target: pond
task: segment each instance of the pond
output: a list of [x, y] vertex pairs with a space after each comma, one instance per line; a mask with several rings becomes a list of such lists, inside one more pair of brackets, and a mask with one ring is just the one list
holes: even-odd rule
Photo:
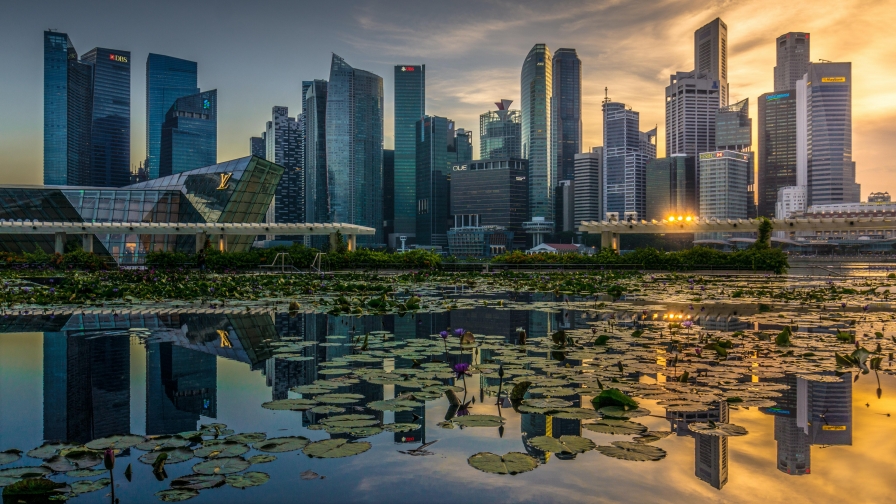
[[[640, 502], [770, 502], [887, 501], [894, 496], [896, 388], [892, 360], [896, 331], [890, 303], [849, 283], [786, 279], [695, 282], [680, 278], [634, 280], [642, 287], [619, 298], [434, 285], [415, 290], [429, 308], [406, 314], [329, 315], [326, 301], [303, 300], [289, 312], [285, 304], [189, 307], [91, 308], [55, 314], [12, 312], [0, 321], [0, 487], [41, 476], [66, 485], [56, 495], [76, 503], [111, 502], [102, 450], [114, 450], [114, 493], [121, 503], [187, 500], [194, 502], [511, 502], [635, 501]], [[763, 293], [731, 294], [766, 283], [768, 292], [820, 290], [829, 294], [817, 303], [765, 298]], [[856, 288], [829, 295], [838, 286]]]

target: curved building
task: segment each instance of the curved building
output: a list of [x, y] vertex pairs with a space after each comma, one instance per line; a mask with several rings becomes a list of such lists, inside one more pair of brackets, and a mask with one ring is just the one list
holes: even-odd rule
[[549, 221], [553, 220], [552, 192], [557, 180], [557, 175], [553, 169], [552, 138], [552, 119], [551, 110], [553, 91], [552, 53], [545, 44], [536, 44], [530, 51], [523, 64], [521, 75], [522, 136], [521, 141], [522, 157], [529, 160], [530, 217], [543, 217]]

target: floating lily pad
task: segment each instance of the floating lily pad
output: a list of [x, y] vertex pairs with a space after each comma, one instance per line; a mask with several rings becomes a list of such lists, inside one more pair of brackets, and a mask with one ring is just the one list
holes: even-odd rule
[[251, 464], [258, 464], [267, 463], [275, 461], [278, 457], [271, 455], [255, 455], [246, 460]]
[[237, 434], [231, 435], [226, 438], [227, 441], [231, 441], [239, 443], [248, 444], [256, 443], [265, 440], [268, 436], [264, 433], [257, 432], [255, 433], [249, 433]]
[[192, 451], [195, 456], [203, 458], [230, 457], [237, 457], [249, 451], [249, 446], [244, 444], [231, 441], [222, 441], [224, 442], [205, 445]]
[[328, 439], [308, 444], [302, 451], [310, 457], [325, 458], [338, 458], [356, 455], [365, 452], [371, 448], [371, 444], [367, 442], [349, 442], [344, 439]]
[[746, 429], [738, 425], [727, 423], [705, 422], [696, 422], [688, 424], [689, 430], [693, 432], [706, 435], [723, 437], [736, 436], [742, 436], [748, 433]]
[[73, 470], [66, 473], [66, 476], [75, 478], [82, 477], [93, 477], [109, 473], [108, 471], [103, 469], [76, 469], [78, 470]]
[[[76, 447], [77, 445], [59, 442], [47, 442], [39, 447], [28, 451], [27, 456], [40, 459], [47, 459], [58, 453], [62, 450]], [[144, 440], [141, 436], [140, 441]]]
[[397, 412], [410, 411], [425, 404], [416, 401], [405, 399], [390, 399], [388, 400], [376, 401], [368, 404], [369, 408], [379, 411], [390, 411]]
[[467, 415], [465, 416], [454, 418], [454, 422], [464, 427], [497, 427], [501, 425], [505, 422], [503, 418], [495, 415]]
[[215, 474], [192, 474], [179, 477], [171, 481], [172, 488], [179, 488], [197, 490], [201, 490], [211, 488], [215, 488], [221, 486], [225, 483], [225, 479], [223, 475]]
[[129, 448], [145, 441], [145, 437], [132, 434], [126, 434], [124, 435], [117, 435], [101, 438], [88, 442], [85, 447], [92, 450], [121, 449]]
[[283, 410], [302, 411], [310, 409], [319, 403], [317, 401], [309, 399], [283, 399], [263, 403], [262, 407], [266, 409], [275, 410]]
[[536, 459], [526, 454], [517, 452], [511, 452], [502, 456], [487, 452], [480, 452], [468, 458], [469, 465], [481, 471], [494, 474], [508, 474], [513, 475], [533, 470], [537, 467], [538, 463]]
[[245, 470], [250, 466], [249, 462], [241, 457], [231, 457], [227, 458], [217, 458], [204, 461], [197, 464], [192, 467], [193, 472], [199, 474], [223, 474], [223, 475], [235, 473]]
[[178, 502], [190, 499], [199, 495], [199, 491], [190, 489], [167, 489], [154, 494], [163, 502]]
[[332, 392], [332, 388], [314, 385], [304, 385], [291, 388], [290, 391], [297, 393], [304, 394], [324, 394]]
[[528, 440], [530, 445], [543, 451], [555, 453], [582, 453], [594, 449], [596, 446], [590, 439], [579, 436], [571, 435], [563, 435], [559, 439], [549, 436], [538, 436]]
[[349, 404], [358, 402], [360, 400], [366, 397], [360, 394], [344, 393], [333, 393], [329, 394], [325, 394], [316, 396], [313, 399], [321, 403], [330, 404]]
[[60, 451], [60, 455], [64, 456], [76, 465], [78, 469], [83, 469], [93, 467], [103, 462], [103, 453], [98, 451], [75, 448], [73, 449]]
[[19, 479], [24, 478], [31, 478], [44, 476], [52, 473], [53, 471], [47, 467], [37, 466], [28, 466], [24, 467], [17, 467], [4, 469], [0, 470], [0, 479], [9, 478]]
[[103, 489], [111, 484], [111, 479], [107, 478], [101, 478], [96, 480], [82, 480], [76, 481], [70, 484], [71, 492], [76, 495], [97, 491]]
[[175, 448], [167, 448], [156, 451], [145, 453], [138, 458], [139, 461], [148, 464], [153, 464], [160, 455], [167, 454], [167, 457], [165, 461], [166, 464], [174, 464], [190, 460], [194, 457], [193, 451], [186, 447], [179, 447]]
[[337, 376], [346, 375], [351, 373], [351, 369], [322, 369], [324, 370], [319, 370], [319, 374], [327, 376]]
[[546, 409], [556, 409], [569, 407], [573, 405], [573, 403], [565, 400], [551, 397], [546, 398], [528, 399], [522, 401], [522, 404], [533, 408]]
[[411, 423], [394, 423], [390, 424], [385, 424], [381, 427], [385, 430], [391, 432], [396, 432], [401, 433], [414, 431], [420, 429], [421, 426], [419, 424]]
[[312, 407], [311, 412], [319, 414], [326, 414], [341, 413], [345, 412], [345, 408], [335, 406], [328, 404]]
[[597, 419], [601, 416], [595, 411], [582, 408], [571, 407], [569, 408], [564, 408], [552, 411], [551, 416], [555, 418], [565, 419], [586, 420]]
[[379, 424], [379, 421], [375, 419], [341, 420], [326, 419], [321, 422], [328, 428], [341, 428], [348, 429], [366, 427], [374, 426]]
[[650, 414], [650, 411], [644, 408], [629, 409], [621, 406], [607, 406], [600, 408], [599, 412], [606, 418], [623, 419], [628, 419], [642, 417]]
[[292, 451], [300, 449], [306, 446], [310, 443], [310, 440], [304, 437], [300, 437], [291, 436], [287, 437], [271, 438], [259, 443], [256, 443], [253, 447], [257, 450], [272, 453], [279, 453]]
[[134, 446], [136, 449], [146, 451], [157, 451], [162, 449], [186, 446], [188, 444], [188, 440], [176, 435], [165, 435], [151, 438]]
[[645, 432], [649, 429], [642, 424], [625, 420], [611, 419], [606, 419], [592, 424], [583, 424], [582, 427], [593, 432], [606, 434], [625, 435], [633, 435]]
[[16, 449], [10, 449], [0, 453], [0, 465], [8, 464], [16, 461], [21, 458], [21, 451]]
[[348, 430], [348, 434], [354, 437], [367, 437], [376, 435], [385, 431], [379, 426], [371, 426], [367, 427], [356, 428]]
[[268, 482], [270, 478], [268, 474], [260, 472], [248, 472], [241, 474], [228, 475], [225, 480], [228, 485], [236, 488], [243, 489], [261, 485]]
[[55, 455], [44, 461], [44, 466], [55, 472], [66, 472], [78, 469], [78, 467], [71, 461], [60, 455]]
[[662, 459], [666, 456], [666, 452], [662, 449], [649, 444], [635, 442], [621, 441], [617, 441], [609, 445], [599, 446], [595, 449], [605, 455], [622, 460], [635, 461], [657, 461]]
[[673, 433], [670, 431], [647, 431], [638, 436], [633, 439], [636, 442], [647, 443], [651, 443], [666, 438]]

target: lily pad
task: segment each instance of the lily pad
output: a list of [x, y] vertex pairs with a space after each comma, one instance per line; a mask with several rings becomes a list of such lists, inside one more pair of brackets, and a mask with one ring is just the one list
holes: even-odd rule
[[530, 445], [543, 451], [555, 453], [582, 453], [593, 449], [597, 446], [590, 439], [579, 436], [571, 435], [563, 435], [559, 439], [549, 436], [538, 436], [528, 440]]
[[613, 388], [603, 390], [600, 394], [592, 399], [592, 403], [596, 410], [606, 406], [621, 406], [621, 407], [633, 409], [639, 407], [636, 401], [618, 389]]
[[260, 472], [245, 472], [247, 473], [228, 475], [226, 478], [226, 483], [231, 486], [236, 488], [243, 489], [261, 485], [268, 482], [270, 478], [268, 474]]
[[290, 391], [297, 393], [304, 394], [323, 394], [328, 393], [332, 391], [332, 389], [328, 387], [319, 386], [315, 385], [304, 385], [291, 388]]
[[309, 444], [302, 451], [310, 457], [325, 458], [338, 458], [356, 455], [365, 452], [371, 448], [371, 444], [367, 442], [349, 442], [344, 439], [328, 439]]
[[551, 416], [555, 418], [581, 420], [591, 420], [601, 418], [597, 411], [581, 408], [571, 407], [569, 408], [564, 408], [552, 411]]
[[345, 412], [345, 409], [341, 407], [335, 406], [328, 404], [313, 407], [310, 411], [314, 413], [321, 414], [326, 414], [341, 413]]
[[44, 476], [52, 473], [53, 471], [47, 467], [37, 466], [27, 466], [23, 467], [14, 467], [0, 470], [0, 478], [4, 477], [11, 478], [20, 478]]
[[275, 461], [278, 457], [271, 455], [255, 455], [246, 460], [251, 464], [258, 464], [267, 463]]
[[644, 408], [629, 409], [621, 406], [607, 406], [600, 408], [599, 412], [606, 418], [623, 419], [630, 419], [645, 416], [650, 414], [650, 411]]
[[468, 415], [460, 417], [454, 419], [454, 422], [464, 427], [497, 427], [501, 425], [505, 422], [503, 418], [495, 415]]
[[195, 456], [203, 458], [230, 457], [236, 457], [244, 454], [249, 451], [249, 446], [241, 443], [230, 441], [224, 441], [220, 443], [211, 444], [192, 450]]
[[154, 494], [163, 502], [178, 502], [190, 499], [199, 495], [199, 491], [190, 489], [167, 489]]
[[696, 422], [688, 424], [689, 430], [693, 432], [706, 435], [722, 437], [737, 436], [742, 436], [748, 433], [746, 429], [738, 425], [727, 423], [705, 422]]
[[134, 446], [136, 449], [146, 451], [156, 451], [167, 448], [173, 448], [185, 446], [188, 444], [188, 440], [183, 438], [178, 435], [165, 435], [151, 438]]
[[58, 453], [62, 450], [76, 447], [77, 445], [59, 442], [51, 442], [53, 441], [45, 443], [39, 447], [31, 450], [27, 452], [27, 455], [32, 458], [45, 459], [49, 458]]
[[582, 427], [593, 432], [618, 435], [631, 435], [640, 434], [649, 430], [645, 425], [638, 423], [625, 420], [611, 419], [605, 419], [596, 423], [590, 424], [583, 424]]
[[215, 488], [221, 486], [225, 483], [225, 479], [223, 475], [215, 474], [193, 474], [179, 477], [171, 481], [172, 488], [180, 488], [196, 490], [201, 490], [211, 488]]
[[646, 443], [651, 443], [666, 438], [673, 433], [670, 431], [647, 431], [638, 436], [633, 439], [635, 442]]
[[78, 469], [83, 469], [93, 467], [99, 465], [103, 460], [103, 455], [101, 452], [83, 449], [73, 449], [68, 451], [63, 450], [60, 454], [76, 465]]
[[365, 396], [360, 394], [344, 393], [333, 393], [329, 394], [325, 394], [316, 396], [313, 399], [321, 403], [330, 404], [349, 404], [358, 402], [360, 400], [365, 398]]
[[107, 478], [101, 478], [96, 480], [82, 480], [76, 481], [70, 484], [71, 492], [76, 495], [97, 491], [103, 489], [111, 484], [111, 479]]
[[391, 432], [396, 432], [401, 433], [414, 431], [420, 429], [421, 426], [419, 424], [411, 423], [394, 423], [390, 424], [385, 424], [381, 427], [385, 430]]
[[126, 434], [124, 435], [117, 435], [101, 438], [88, 442], [85, 447], [92, 450], [121, 449], [129, 448], [145, 441], [145, 437], [132, 434]]
[[192, 467], [193, 472], [199, 474], [223, 474], [223, 475], [235, 473], [245, 470], [250, 466], [249, 462], [241, 457], [230, 457], [226, 458], [217, 458], [204, 461], [197, 464]]
[[545, 398], [527, 399], [522, 401], [523, 405], [535, 408], [544, 409], [556, 409], [569, 407], [573, 405], [573, 403], [565, 400], [551, 397], [552, 398]]
[[257, 433], [250, 433], [236, 434], [228, 436], [225, 440], [246, 444], [251, 444], [263, 441], [268, 437], [265, 433], [255, 432]]
[[263, 403], [262, 408], [273, 410], [283, 410], [302, 411], [310, 409], [318, 404], [317, 401], [309, 399], [282, 399]]
[[54, 455], [48, 459], [44, 462], [44, 466], [49, 468], [55, 472], [65, 472], [72, 471], [79, 468], [72, 462], [66, 458], [60, 455]]
[[256, 443], [253, 447], [257, 450], [272, 453], [279, 453], [297, 450], [303, 448], [309, 444], [310, 440], [304, 437], [298, 436], [271, 438], [259, 443]]
[[405, 399], [397, 399], [392, 399], [372, 402], [367, 405], [370, 408], [379, 411], [388, 411], [399, 412], [410, 411], [425, 404], [416, 401]]
[[609, 445], [599, 446], [595, 449], [605, 455], [622, 460], [635, 461], [657, 461], [665, 458], [666, 454], [665, 450], [649, 444], [635, 442], [621, 441], [617, 441]]
[[75, 478], [80, 477], [93, 477], [109, 473], [108, 471], [103, 469], [76, 469], [78, 470], [73, 470], [66, 473], [66, 476]]
[[0, 453], [0, 465], [8, 464], [16, 461], [21, 458], [21, 451], [16, 449], [10, 449]]
[[371, 426], [369, 427], [364, 427], [356, 428], [348, 430], [348, 434], [354, 437], [367, 437], [376, 435], [381, 433], [385, 430], [378, 426]]
[[508, 474], [513, 475], [533, 470], [538, 466], [538, 461], [534, 458], [526, 454], [517, 452], [511, 452], [502, 456], [487, 452], [480, 452], [468, 458], [469, 465], [481, 471], [494, 474]]
[[142, 455], [138, 458], [139, 461], [148, 464], [152, 465], [161, 454], [167, 454], [166, 464], [174, 464], [190, 460], [194, 457], [193, 451], [186, 447], [179, 447], [175, 448], [168, 448], [146, 453]]

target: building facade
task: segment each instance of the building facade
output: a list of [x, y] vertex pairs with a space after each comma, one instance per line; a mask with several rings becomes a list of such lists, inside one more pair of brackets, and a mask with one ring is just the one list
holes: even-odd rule
[[257, 156], [263, 158], [266, 156], [266, 143], [264, 137], [264, 132], [261, 137], [250, 137], [250, 147], [249, 151], [250, 155]]
[[[183, 59], [157, 54], [149, 53], [146, 62], [146, 153], [145, 168], [150, 179], [159, 178], [160, 153], [162, 138], [162, 127], [166, 119], [166, 115], [177, 99], [187, 96], [194, 95], [200, 92], [197, 83], [197, 63]], [[204, 163], [194, 167], [204, 166], [215, 163], [215, 159], [210, 163]]]
[[417, 122], [416, 127], [423, 131], [423, 135], [416, 143], [416, 191], [417, 196], [415, 240], [417, 245], [447, 247], [447, 231], [451, 227], [450, 216], [450, 193], [451, 167], [457, 163], [457, 137], [454, 122], [444, 117], [429, 116]]
[[382, 179], [383, 128], [384, 108], [383, 81], [381, 77], [369, 72], [351, 67], [344, 59], [333, 54], [327, 93], [326, 124], [327, 178], [330, 216], [333, 221], [360, 225], [374, 228], [378, 230], [376, 235], [359, 237], [359, 244], [370, 245], [383, 244]]
[[326, 80], [313, 80], [304, 95], [303, 113], [305, 117], [304, 130], [305, 135], [304, 156], [303, 164], [305, 177], [305, 214], [306, 222], [320, 223], [332, 222], [330, 213], [327, 162], [326, 112], [327, 108], [327, 94], [328, 84]]
[[130, 184], [130, 52], [101, 48], [95, 48], [80, 57], [82, 62], [92, 67], [93, 86], [90, 128], [91, 132], [90, 148], [91, 158], [89, 173], [81, 177], [80, 183], [95, 187], [120, 187]]
[[698, 167], [700, 180], [702, 185], [699, 195], [699, 210], [701, 219], [713, 218], [722, 219], [748, 219], [748, 192], [749, 172], [751, 165], [749, 154], [732, 151], [716, 151], [701, 154]]
[[303, 160], [300, 155], [302, 151], [301, 140], [301, 131], [303, 126], [299, 118], [289, 117], [288, 107], [274, 106], [272, 110], [272, 120], [267, 123], [265, 135], [266, 145], [266, 159], [283, 167], [284, 173], [277, 187], [273, 204], [268, 213], [267, 222], [276, 223], [300, 223], [305, 222], [304, 188], [304, 179]]
[[[413, 237], [416, 232], [416, 151], [417, 143], [424, 135], [423, 131], [417, 129], [418, 122], [425, 118], [425, 65], [395, 65], [394, 70], [394, 131], [395, 161], [394, 184], [394, 210], [393, 233], [399, 233], [405, 236]], [[394, 236], [388, 241], [394, 247]]]
[[671, 215], [680, 216], [693, 216], [698, 215], [698, 208], [696, 196], [696, 158], [683, 155], [675, 155], [668, 158], [655, 159], [648, 162], [647, 169], [646, 197], [647, 201], [647, 212], [644, 219], [649, 221], [653, 220], [660, 221], [667, 218]]
[[604, 180], [603, 214], [610, 212], [617, 212], [621, 218], [624, 214], [635, 215], [641, 220], [646, 213], [646, 166], [648, 161], [656, 157], [655, 129], [649, 132], [640, 132], [639, 127], [639, 113], [628, 108], [622, 103], [607, 100], [603, 102], [604, 135], [603, 150], [604, 158], [602, 163]]
[[758, 177], [758, 216], [771, 217], [776, 214], [777, 193], [782, 187], [797, 186], [796, 91], [792, 89], [783, 92], [765, 93], [759, 97], [758, 108], [758, 148], [756, 154]]
[[810, 60], [810, 40], [809, 33], [797, 32], [790, 32], [780, 36], [776, 40], [776, 65], [774, 69], [774, 90], [776, 94], [794, 89], [797, 81], [801, 79], [808, 71]]
[[575, 155], [576, 166], [575, 181], [575, 225], [577, 226], [584, 221], [600, 221], [604, 220], [602, 199], [603, 195], [603, 147], [596, 147], [590, 152]]
[[524, 249], [526, 245], [526, 233], [522, 224], [528, 220], [529, 211], [528, 206], [528, 172], [527, 160], [516, 158], [504, 158], [469, 161], [465, 163], [456, 163], [451, 168], [451, 186], [450, 211], [454, 228], [469, 227], [491, 227], [500, 228], [513, 234], [512, 245], [508, 249]]
[[166, 176], [217, 163], [217, 90], [212, 90], [178, 98], [167, 112], [161, 128], [161, 138], [157, 170], [158, 176]]
[[719, 17], [694, 32], [694, 52], [695, 72], [699, 75], [704, 75], [717, 82], [720, 99], [720, 106], [728, 105], [729, 95], [729, 88], [727, 78], [728, 73], [727, 44], [727, 26]]
[[575, 182], [572, 180], [560, 180], [555, 190], [554, 200], [555, 206], [554, 214], [555, 216], [555, 230], [558, 232], [573, 232], [576, 230], [575, 225]]
[[582, 83], [582, 64], [575, 49], [561, 48], [554, 53], [552, 64], [553, 78], [552, 76], [553, 89], [552, 118], [554, 122], [552, 138], [553, 142], [554, 170], [559, 180], [573, 180], [575, 173], [575, 155], [581, 152], [582, 132], [582, 101], [581, 97]]
[[553, 87], [552, 57], [551, 52], [545, 44], [536, 44], [529, 52], [523, 64], [521, 75], [521, 128], [522, 132], [521, 139], [522, 158], [529, 159], [529, 185], [530, 189], [529, 206], [531, 217], [545, 217], [547, 221], [552, 221], [552, 194], [557, 181], [557, 175], [552, 168], [554, 161], [552, 150], [552, 116], [551, 111]]
[[497, 111], [490, 111], [480, 115], [480, 141], [479, 145], [480, 151], [479, 159], [504, 158], [521, 158], [521, 112], [517, 110], [510, 110], [511, 100], [503, 99], [496, 103]]

